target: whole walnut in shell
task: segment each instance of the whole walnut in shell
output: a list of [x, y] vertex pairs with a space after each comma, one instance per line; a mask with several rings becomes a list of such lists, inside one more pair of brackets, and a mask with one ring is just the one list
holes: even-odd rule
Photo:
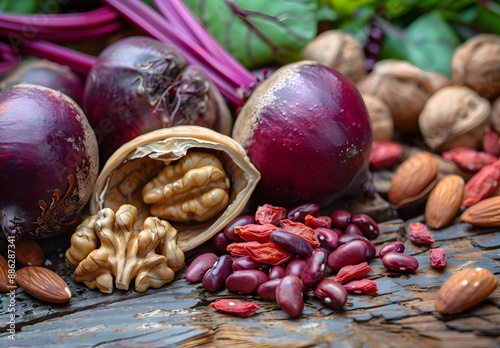
[[362, 94], [370, 94], [375, 96], [382, 100], [389, 108], [392, 114], [395, 129], [404, 133], [409, 133], [418, 131], [418, 117], [423, 108], [426, 101], [435, 91], [435, 87], [430, 80], [429, 74], [416, 66], [406, 61], [390, 59], [378, 61], [374, 66], [374, 68], [367, 77], [358, 83], [358, 88]]
[[363, 46], [350, 34], [337, 30], [327, 30], [318, 35], [305, 46], [302, 52], [302, 59], [307, 60], [314, 60], [320, 63], [336, 70], [349, 77], [352, 81], [357, 82], [366, 76], [367, 72], [365, 65], [365, 56]]
[[493, 34], [479, 34], [471, 38], [459, 46], [457, 48], [452, 58], [452, 79], [455, 84], [459, 84], [467, 86], [474, 90], [481, 96], [490, 100], [500, 95], [500, 36]]
[[492, 103], [492, 108], [490, 118], [490, 127], [495, 131], [500, 134], [500, 97], [497, 97]]
[[393, 121], [392, 114], [388, 106], [379, 98], [373, 95], [367, 94], [362, 94], [362, 97], [365, 103], [372, 125], [373, 133], [373, 137], [375, 141], [386, 140], [391, 140], [393, 136], [394, 132], [394, 125]]
[[419, 124], [420, 130], [425, 142], [430, 149], [435, 152], [441, 152], [457, 147], [465, 147], [475, 149], [481, 146], [484, 135], [486, 125], [488, 125], [491, 108], [489, 101], [479, 96], [476, 92], [469, 88], [464, 86], [449, 86], [443, 88], [430, 97], [420, 115], [419, 120]]

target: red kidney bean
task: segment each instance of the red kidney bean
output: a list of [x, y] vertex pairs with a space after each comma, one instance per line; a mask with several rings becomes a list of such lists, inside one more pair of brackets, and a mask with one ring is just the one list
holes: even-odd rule
[[320, 205], [315, 203], [305, 203], [292, 208], [288, 211], [287, 215], [287, 219], [296, 222], [304, 222], [305, 217], [308, 215], [317, 216], [319, 213], [320, 209]]
[[242, 215], [235, 218], [230, 222], [227, 224], [223, 231], [223, 232], [227, 239], [231, 241], [232, 242], [243, 242], [244, 240], [238, 235], [234, 232], [234, 228], [237, 226], [243, 226], [249, 224], [256, 224], [255, 217], [251, 215]]
[[243, 257], [238, 257], [233, 260], [232, 267], [233, 271], [249, 269], [257, 269], [265, 271], [267, 271], [268, 267], [268, 265], [261, 263], [255, 262], [251, 257], [247, 256], [241, 256]]
[[301, 276], [301, 279], [304, 286], [304, 290], [308, 290], [312, 288], [324, 278], [326, 272], [327, 266], [327, 261], [328, 255], [325, 251], [321, 250], [315, 250], [312, 255], [308, 259], [305, 267]]
[[300, 236], [296, 234], [289, 232], [277, 230], [278, 231], [273, 231], [270, 235], [270, 241], [288, 251], [305, 258], [309, 257], [312, 253], [313, 250], [311, 244], [307, 240]]
[[313, 291], [316, 296], [325, 304], [329, 307], [335, 309], [342, 309], [347, 299], [347, 292], [345, 288], [339, 283], [330, 278], [325, 278], [319, 282], [316, 286]]
[[276, 288], [276, 301], [280, 308], [291, 317], [298, 317], [302, 312], [304, 305], [304, 303], [302, 291], [303, 285], [299, 277], [292, 275], [287, 275], [280, 281]]
[[366, 255], [367, 245], [364, 241], [360, 240], [353, 240], [349, 242], [341, 245], [339, 247], [329, 254], [327, 261], [329, 267], [337, 271], [343, 267], [347, 265], [353, 265], [366, 260]]
[[219, 256], [212, 252], [208, 252], [199, 255], [192, 261], [188, 267], [185, 272], [185, 276], [188, 281], [192, 283], [198, 283], [202, 281], [204, 275], [214, 264], [218, 260]]
[[342, 209], [335, 209], [329, 215], [332, 220], [331, 223], [333, 224], [330, 226], [338, 228], [342, 230], [351, 222], [351, 214], [349, 211]]
[[279, 278], [273, 278], [275, 279], [270, 279], [264, 283], [260, 284], [256, 291], [258, 296], [263, 299], [266, 300], [275, 300], [276, 298], [276, 289], [278, 285], [281, 281], [283, 279]]
[[275, 265], [277, 266], [272, 266], [268, 274], [268, 277], [269, 279], [282, 278], [286, 275], [286, 272], [284, 266], [280, 265]]
[[397, 252], [389, 252], [382, 257], [382, 262], [385, 267], [389, 270], [401, 272], [406, 273], [413, 272], [417, 270], [419, 266], [418, 260], [411, 255]]
[[261, 270], [251, 269], [245, 270], [239, 270], [234, 272], [227, 277], [225, 284], [227, 290], [244, 294], [250, 294], [255, 293], [259, 285], [267, 281], [268, 277], [266, 273]]
[[375, 245], [369, 240], [365, 237], [364, 236], [352, 235], [347, 235], [347, 234], [339, 238], [339, 244], [344, 244], [353, 240], [360, 240], [366, 243], [367, 247], [366, 254], [366, 259], [369, 260], [375, 258], [377, 253]]
[[233, 260], [232, 256], [226, 254], [219, 257], [212, 267], [206, 272], [202, 280], [202, 284], [204, 288], [208, 291], [213, 292], [221, 290], [225, 287], [226, 280], [232, 272], [232, 264]]
[[379, 257], [381, 258], [389, 252], [396, 252], [403, 253], [405, 250], [405, 244], [399, 241], [392, 241], [394, 242], [389, 242], [382, 246], [382, 247], [379, 251]]
[[362, 213], [358, 213], [351, 216], [351, 223], [359, 227], [365, 237], [371, 240], [376, 238], [380, 235], [380, 230], [378, 225], [371, 217], [366, 214]]
[[295, 258], [290, 261], [286, 266], [285, 271], [285, 275], [296, 275], [297, 277], [301, 277], [304, 270], [307, 264], [307, 260], [305, 259], [299, 258]]
[[343, 232], [338, 229], [327, 228], [323, 227], [319, 227], [314, 229], [317, 237], [320, 242], [321, 243], [325, 244], [329, 247], [334, 249], [338, 246], [339, 238], [343, 233]]
[[227, 247], [231, 243], [226, 237], [223, 232], [219, 232], [213, 237], [213, 241], [216, 249], [219, 254], [228, 254]]
[[357, 225], [351, 223], [349, 224], [348, 224], [344, 230], [344, 234], [347, 235], [355, 235], [364, 236], [362, 231], [361, 230]]

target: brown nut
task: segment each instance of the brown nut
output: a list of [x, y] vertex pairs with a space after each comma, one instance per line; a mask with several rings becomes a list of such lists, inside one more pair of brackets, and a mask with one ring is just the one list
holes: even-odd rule
[[[160, 171], [167, 166], [173, 165], [192, 152], [201, 152], [211, 154], [217, 157], [223, 167], [225, 177], [229, 180], [228, 201], [227, 205], [222, 202], [216, 205], [223, 208], [211, 218], [192, 220], [189, 212], [184, 215], [191, 219], [186, 221], [169, 221], [178, 232], [178, 244], [182, 251], [190, 250], [205, 242], [214, 236], [243, 211], [260, 178], [260, 174], [250, 161], [241, 145], [231, 138], [205, 127], [195, 126], [175, 126], [151, 132], [137, 137], [119, 148], [109, 159], [101, 171], [96, 183], [93, 197], [90, 203], [90, 211], [93, 216], [102, 208], [110, 208], [115, 211], [123, 204], [131, 204], [138, 208], [137, 224], [140, 224], [151, 215], [150, 205], [143, 202], [143, 189], [148, 182], [157, 176]], [[198, 195], [196, 202], [201, 204], [202, 195]], [[183, 214], [187, 211], [196, 209], [182, 210]], [[176, 211], [180, 215], [181, 209]]]
[[435, 229], [439, 229], [448, 226], [455, 218], [459, 212], [464, 193], [465, 180], [460, 176], [455, 174], [448, 174], [441, 178], [431, 192], [426, 203], [425, 212], [425, 219], [430, 228]]
[[427, 152], [420, 152], [409, 157], [398, 166], [392, 179], [388, 194], [388, 201], [397, 208], [401, 208], [418, 201], [426, 196], [434, 186], [437, 180], [438, 168], [438, 163], [435, 157], [431, 154]]
[[56, 273], [44, 267], [38, 266], [27, 266], [20, 269], [16, 272], [16, 278], [17, 284], [27, 292], [27, 293], [36, 298], [43, 301], [53, 303], [66, 303], [71, 299], [72, 295], [68, 286], [64, 280]]
[[464, 269], [454, 275], [443, 284], [437, 294], [435, 301], [435, 307], [438, 312], [445, 315], [452, 314], [458, 314], [484, 301], [498, 286], [498, 279], [492, 272], [484, 268], [472, 268]]
[[494, 196], [492, 197], [486, 198], [474, 204], [469, 207], [461, 214], [460, 219], [464, 222], [469, 223], [475, 226], [484, 227], [496, 227], [500, 226], [500, 196]]
[[37, 240], [24, 238], [19, 239], [21, 240], [16, 241], [15, 246], [16, 254], [15, 256], [17, 261], [21, 264], [26, 266], [31, 265], [39, 266], [43, 265], [45, 260], [45, 256], [43, 251]]

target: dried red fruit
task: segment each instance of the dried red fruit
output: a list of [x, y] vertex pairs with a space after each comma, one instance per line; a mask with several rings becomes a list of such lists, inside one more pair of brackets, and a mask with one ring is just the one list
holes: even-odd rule
[[450, 150], [444, 152], [440, 155], [445, 159], [451, 161], [458, 165], [460, 167], [467, 170], [473, 171], [477, 171], [481, 169], [485, 166], [491, 164], [499, 158], [488, 153], [467, 148], [461, 147], [457, 147]]
[[313, 228], [310, 227], [300, 222], [296, 222], [286, 219], [280, 220], [280, 224], [285, 231], [293, 233], [298, 235], [302, 237], [308, 241], [313, 247], [319, 247], [320, 243]]
[[446, 254], [444, 249], [442, 248], [434, 248], [429, 250], [429, 261], [432, 268], [438, 269], [443, 268], [446, 266], [447, 260]]
[[330, 228], [331, 226], [332, 221], [331, 217], [327, 216], [318, 216], [316, 217], [312, 215], [306, 215], [305, 219], [305, 223], [308, 227], [315, 228], [321, 227]]
[[227, 314], [236, 315], [244, 318], [252, 316], [259, 308], [259, 307], [256, 303], [236, 300], [226, 299], [223, 299], [210, 303], [210, 307], [214, 308], [216, 310]]
[[346, 284], [344, 284], [344, 286], [348, 293], [355, 294], [359, 294], [372, 295], [377, 293], [378, 292], [378, 288], [376, 282], [372, 280], [366, 279], [363, 279], [359, 280], [355, 280], [351, 281]]
[[273, 243], [269, 242], [269, 243], [258, 244], [248, 245], [246, 247], [248, 254], [255, 262], [271, 264], [272, 265], [277, 265], [282, 264], [292, 259], [296, 255], [288, 251]]
[[255, 219], [258, 223], [263, 224], [272, 224], [276, 225], [279, 224], [280, 220], [285, 219], [287, 215], [287, 209], [282, 207], [273, 206], [269, 204], [265, 204], [257, 210], [255, 215]]
[[498, 158], [500, 155], [500, 137], [498, 133], [490, 128], [491, 127], [486, 127], [485, 130], [485, 134], [483, 138], [482, 147], [484, 152], [488, 153]]
[[341, 268], [338, 272], [334, 280], [341, 283], [345, 283], [356, 278], [362, 277], [369, 273], [371, 269], [367, 262], [363, 262], [355, 265], [348, 265]]
[[498, 160], [493, 163], [484, 167], [472, 176], [465, 185], [463, 199], [461, 205], [462, 209], [468, 207], [482, 200], [491, 196], [497, 187], [500, 176], [500, 160]]
[[232, 256], [236, 257], [249, 256], [249, 253], [246, 247], [248, 246], [255, 245], [260, 245], [260, 243], [256, 242], [235, 242], [230, 244], [229, 244], [226, 249]]
[[403, 145], [398, 142], [389, 140], [385, 141], [379, 141], [381, 140], [373, 142], [369, 160], [369, 164], [372, 169], [380, 169], [390, 167], [397, 164], [401, 158], [404, 151]]
[[278, 227], [269, 223], [264, 224], [249, 224], [241, 226], [235, 226], [234, 229], [235, 234], [239, 236], [244, 240], [248, 242], [255, 241], [260, 243], [264, 243], [269, 242], [270, 234], [278, 229]]
[[410, 222], [407, 229], [408, 235], [410, 239], [414, 244], [423, 245], [429, 245], [435, 242], [427, 227], [423, 223], [419, 222]]

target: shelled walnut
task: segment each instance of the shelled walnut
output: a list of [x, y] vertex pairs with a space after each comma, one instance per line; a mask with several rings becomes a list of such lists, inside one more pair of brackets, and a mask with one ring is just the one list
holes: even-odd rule
[[[251, 162], [240, 144], [230, 137], [205, 127], [184, 125], [161, 129], [142, 135], [123, 145], [111, 156], [101, 171], [96, 183], [94, 192], [90, 205], [90, 213], [95, 215], [102, 208], [110, 208], [115, 211], [123, 204], [133, 204], [138, 210], [137, 225], [142, 224], [149, 216], [159, 214], [178, 231], [178, 245], [184, 252], [193, 249], [211, 238], [244, 210], [260, 178], [260, 174]], [[213, 185], [217, 186], [213, 196]], [[147, 193], [145, 203], [143, 193]]]
[[177, 245], [177, 231], [167, 222], [154, 217], [147, 218], [144, 222], [142, 230], [138, 230], [136, 225], [137, 217], [137, 208], [131, 205], [122, 205], [115, 213], [112, 209], [104, 208], [95, 215], [88, 217], [76, 230], [71, 239], [71, 245], [65, 254], [67, 266], [75, 268], [74, 275], [75, 281], [82, 282], [91, 289], [98, 288], [101, 292], [109, 293], [113, 292], [113, 281], [117, 289], [128, 290], [130, 282], [135, 279], [135, 290], [140, 293], [150, 288], [158, 288], [173, 280], [175, 274], [184, 264], [184, 254]]

